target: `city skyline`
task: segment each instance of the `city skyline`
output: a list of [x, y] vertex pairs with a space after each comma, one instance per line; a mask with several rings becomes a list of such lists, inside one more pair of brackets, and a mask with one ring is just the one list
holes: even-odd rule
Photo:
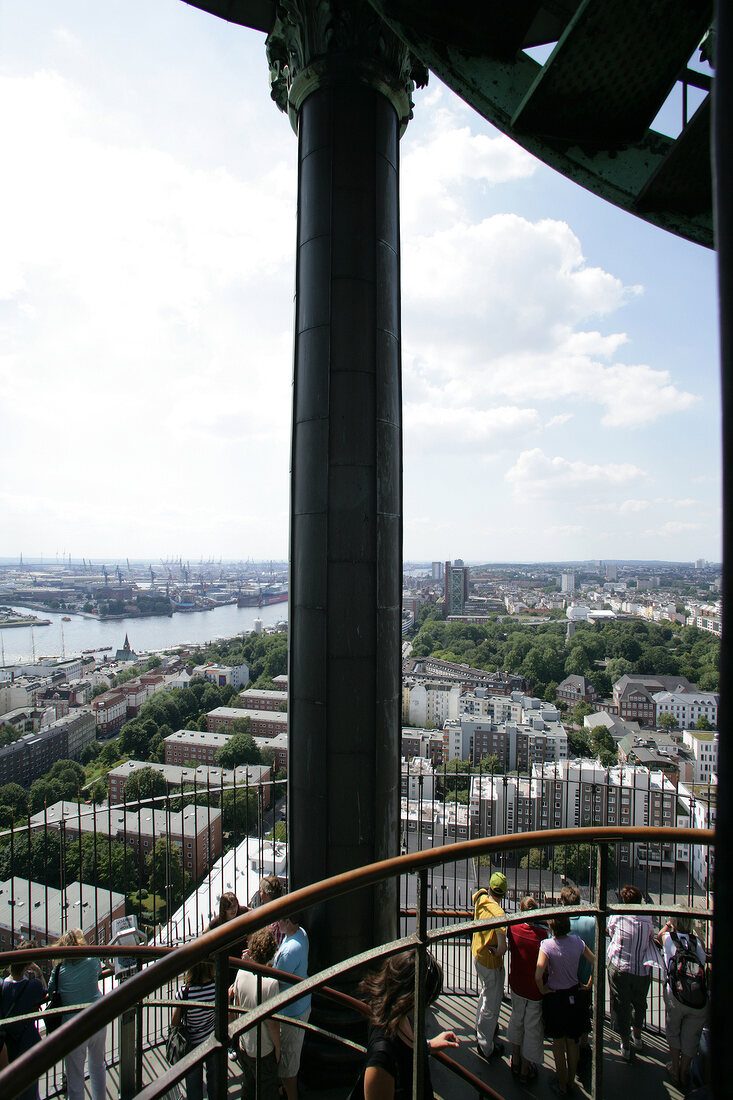
[[[0, 284], [3, 320], [0, 493], [4, 517], [1, 555], [154, 558], [172, 551], [188, 558], [275, 559], [287, 553], [297, 142], [287, 121], [269, 100], [264, 38], [171, 0], [150, 8], [139, 1], [100, 10], [81, 1], [33, 0], [32, 11], [4, 10], [1, 121], [6, 157]], [[720, 460], [715, 255], [620, 212], [553, 173], [500, 135], [432, 77], [402, 141], [402, 188], [405, 560], [527, 561], [720, 559]]]

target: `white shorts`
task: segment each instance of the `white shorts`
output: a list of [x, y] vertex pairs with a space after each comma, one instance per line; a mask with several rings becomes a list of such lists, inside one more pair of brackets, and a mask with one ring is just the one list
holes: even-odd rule
[[511, 994], [512, 1010], [506, 1034], [509, 1043], [519, 1045], [521, 1049], [521, 1054], [527, 1061], [541, 1065], [543, 1061], [543, 1042], [544, 1034], [541, 999], [534, 1000], [523, 997], [512, 990]]
[[[278, 1078], [291, 1078], [297, 1076], [300, 1064], [301, 1053], [305, 1034], [305, 1028], [285, 1023], [281, 1018], [280, 1023], [280, 1060], [278, 1064]], [[304, 1022], [308, 1021], [311, 1012], [310, 1007], [305, 1013], [292, 1019]]]

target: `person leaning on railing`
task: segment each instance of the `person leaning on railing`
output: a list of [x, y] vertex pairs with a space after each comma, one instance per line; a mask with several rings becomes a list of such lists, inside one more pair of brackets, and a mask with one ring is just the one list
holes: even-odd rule
[[[46, 999], [46, 991], [40, 970], [36, 964], [22, 962], [10, 966], [10, 975], [3, 980], [0, 996], [0, 1047], [4, 1042], [6, 1061], [11, 1062], [40, 1041], [35, 1019], [11, 1023], [12, 1017], [34, 1013]], [[38, 1083], [36, 1082], [18, 1095], [18, 1100], [38, 1100]], [[31, 940], [21, 940], [14, 950], [23, 951], [36, 946]], [[0, 1058], [0, 1069], [6, 1062]]]
[[[277, 1020], [268, 1020], [247, 1031], [240, 1038], [240, 1060], [243, 1072], [242, 1087], [242, 1100], [278, 1100], [279, 1093], [278, 1072], [278, 1063], [280, 1059], [280, 1026]], [[279, 993], [279, 983], [275, 978], [262, 977], [260, 995], [258, 999], [258, 977], [254, 972], [240, 969], [230, 992], [230, 999], [233, 1005], [250, 1011]], [[261, 966], [269, 964], [275, 954], [277, 947], [276, 940], [271, 928], [263, 928], [251, 934], [248, 942], [247, 957]], [[259, 1076], [259, 1095], [256, 1089], [257, 1076]], [[238, 1019], [237, 1014], [232, 1014], [231, 1019]], [[258, 1058], [258, 1028], [260, 1049]]]
[[[612, 1013], [620, 1039], [621, 1057], [628, 1062], [631, 1058], [631, 1043], [636, 1051], [643, 1048], [642, 1033], [651, 978], [651, 967], [659, 965], [659, 955], [654, 945], [655, 935], [651, 916], [626, 913], [610, 916], [607, 926], [607, 934], [610, 938], [607, 955], [607, 971]], [[620, 896], [624, 905], [638, 905], [643, 901], [639, 887], [629, 884], [621, 888]], [[633, 1011], [633, 1036], [631, 1029]]]
[[[670, 1050], [670, 1062], [666, 1068], [673, 1081], [683, 1087], [687, 1087], [691, 1062], [697, 1053], [701, 1035], [706, 1022], [708, 1007], [705, 949], [694, 934], [694, 918], [690, 915], [677, 915], [674, 924], [668, 920], [658, 935], [664, 954], [666, 977], [664, 989], [666, 1036]], [[693, 966], [688, 984], [695, 987], [687, 990], [687, 1000], [699, 1000], [700, 1005], [686, 1004], [678, 998], [685, 995], [685, 990], [679, 990], [676, 996], [671, 987], [670, 971], [673, 958], [678, 951], [687, 951], [699, 964], [699, 972], [695, 974]]]
[[552, 937], [543, 941], [538, 956], [536, 974], [536, 984], [543, 998], [543, 1019], [546, 1036], [553, 1040], [553, 1053], [557, 1075], [550, 1088], [561, 1095], [566, 1095], [574, 1085], [578, 1062], [578, 1040], [590, 1027], [588, 1001], [578, 979], [578, 965], [583, 956], [592, 966], [595, 956], [579, 936], [570, 934], [570, 919], [564, 912], [548, 922]]
[[[503, 957], [507, 950], [506, 931], [504, 926], [476, 931], [472, 938], [472, 951], [474, 966], [481, 983], [476, 1013], [476, 1043], [478, 1055], [488, 1060], [494, 1056], [503, 1054], [504, 1046], [497, 1036], [499, 1016], [504, 986], [504, 964]], [[496, 872], [490, 876], [488, 892], [482, 888], [473, 893], [474, 921], [505, 917], [502, 905], [507, 889], [507, 879], [503, 873]]]
[[[99, 958], [74, 956], [57, 960], [48, 985], [48, 995], [58, 992], [62, 1008], [86, 1005], [99, 999], [101, 995], [98, 983], [101, 973], [101, 962]], [[92, 1100], [106, 1100], [106, 1075], [105, 1054], [106, 1026], [68, 1053], [64, 1059], [67, 1081], [67, 1100], [83, 1100], [85, 1088], [84, 1083], [84, 1065], [88, 1053]], [[63, 934], [56, 943], [57, 947], [88, 946], [81, 929], [72, 929]], [[62, 1014], [62, 1022], [67, 1022], [72, 1016], [71, 1012]]]
[[[378, 971], [367, 974], [360, 984], [360, 990], [370, 1009], [370, 1022], [365, 1065], [358, 1082], [350, 1094], [350, 1100], [406, 1100], [412, 1096], [413, 1074], [413, 1020], [415, 1001], [415, 950], [394, 955], [383, 961]], [[445, 1031], [426, 1043], [423, 1053], [423, 1092], [419, 1100], [433, 1100], [434, 1095], [430, 1075], [429, 1052], [459, 1046], [455, 1032]], [[425, 1008], [429, 1007], [442, 992], [442, 971], [436, 960], [428, 954], [425, 993]]]
[[[547, 930], [540, 923], [529, 920], [508, 927], [507, 933], [510, 961], [509, 979], [512, 1007], [507, 1032], [507, 1039], [512, 1048], [511, 1071], [524, 1084], [537, 1077], [537, 1066], [543, 1059], [542, 999], [537, 987], [535, 978], [538, 955], [542, 943], [547, 937]], [[534, 897], [528, 896], [521, 899], [520, 911], [528, 913], [539, 906]]]
[[[214, 1030], [216, 989], [214, 963], [208, 958], [194, 964], [184, 975], [184, 985], [178, 990], [177, 997], [182, 1002], [181, 1006], [176, 1006], [171, 1016], [171, 1026], [185, 1026], [190, 1049], [202, 1044]], [[186, 1075], [185, 1079], [187, 1100], [203, 1100], [203, 1080], [204, 1064], [200, 1060]], [[210, 1098], [218, 1097], [218, 1068], [216, 1052], [211, 1052], [205, 1059], [207, 1093]], [[187, 1004], [188, 1000], [205, 1004]]]

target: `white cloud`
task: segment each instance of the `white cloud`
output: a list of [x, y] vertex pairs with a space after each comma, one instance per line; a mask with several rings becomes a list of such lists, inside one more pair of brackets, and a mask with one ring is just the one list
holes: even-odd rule
[[531, 176], [536, 170], [537, 162], [519, 146], [503, 135], [473, 134], [469, 125], [458, 125], [455, 111], [434, 105], [429, 136], [424, 141], [416, 140], [409, 128], [403, 146], [401, 165], [401, 192], [407, 201], [403, 204], [402, 223], [407, 232], [429, 225], [434, 229], [447, 226], [466, 208], [466, 197], [461, 187], [469, 182], [486, 187]]
[[548, 429], [558, 426], [560, 426], [573, 418], [573, 414], [569, 413], [563, 413], [554, 416], [549, 420], [545, 426]]
[[[109, 493], [108, 463], [120, 460], [131, 485], [155, 470], [163, 472], [168, 496], [229, 493], [253, 454], [277, 455], [247, 493], [255, 509], [261, 493], [264, 510], [276, 487], [286, 512], [292, 337], [290, 309], [295, 233], [292, 172], [275, 163], [255, 163], [248, 179], [220, 167], [194, 168], [170, 152], [149, 147], [133, 133], [104, 129], [103, 119], [79, 87], [49, 71], [25, 77], [0, 77], [0, 131], [6, 151], [0, 212], [0, 297], [5, 299], [6, 336], [0, 355], [0, 400], [9, 409], [0, 472], [11, 483], [10, 455], [25, 454], [22, 476], [27, 487], [43, 483], [48, 471], [71, 485], [82, 469], [84, 492], [100, 498]], [[134, 516], [159, 532], [160, 503], [155, 494], [143, 494]], [[30, 452], [22, 443], [30, 430], [35, 442]], [[64, 446], [58, 443], [59, 427], [67, 431]], [[226, 522], [218, 504], [216, 523]]]
[[636, 514], [648, 510], [651, 505], [650, 500], [633, 499], [629, 499], [618, 505], [618, 511], [621, 515]]
[[659, 535], [663, 537], [678, 535], [684, 532], [702, 530], [703, 525], [699, 523], [675, 521], [668, 521], [659, 527], [651, 529], [644, 533], [648, 535]]
[[516, 445], [516, 440], [539, 430], [540, 416], [535, 409], [506, 406], [484, 410], [470, 407], [440, 407], [433, 404], [413, 404], [405, 405], [404, 415], [406, 451], [422, 453], [431, 453], [439, 449], [443, 454], [472, 453], [486, 457]]
[[[458, 406], [472, 402], [482, 407], [497, 400], [515, 403], [570, 400], [603, 407], [602, 424], [611, 427], [637, 427], [692, 407], [699, 398], [675, 386], [668, 371], [645, 364], [629, 364], [612, 361], [629, 339], [624, 332], [605, 334], [579, 327], [594, 317], [610, 315], [642, 292], [639, 286], [624, 286], [620, 279], [585, 262], [578, 238], [565, 223], [546, 219], [533, 223], [516, 215], [500, 214], [473, 224], [464, 220], [429, 235], [424, 233], [405, 245], [403, 297], [405, 304], [405, 333], [410, 352], [405, 375], [406, 393], [430, 386], [436, 403]], [[446, 313], [453, 321], [445, 325]]]
[[632, 463], [617, 463], [599, 464], [568, 460], [560, 456], [548, 457], [538, 448], [520, 453], [515, 465], [506, 473], [506, 479], [518, 493], [529, 493], [533, 495], [553, 494], [560, 496], [580, 488], [588, 490], [605, 489], [645, 477], [645, 473]]

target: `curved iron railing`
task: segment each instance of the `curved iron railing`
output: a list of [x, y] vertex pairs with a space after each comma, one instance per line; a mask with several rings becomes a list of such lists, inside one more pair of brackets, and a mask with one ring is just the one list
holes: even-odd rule
[[[112, 1021], [131, 1010], [146, 997], [205, 957], [215, 956], [217, 990], [216, 1023], [213, 1035], [151, 1083], [137, 1091], [137, 1100], [157, 1100], [209, 1054], [216, 1051], [225, 1073], [229, 1038], [239, 1034], [311, 991], [342, 999], [345, 995], [326, 987], [342, 975], [385, 956], [412, 947], [418, 949], [418, 961], [423, 963], [430, 943], [482, 927], [509, 924], [526, 919], [523, 913], [488, 921], [467, 921], [427, 931], [427, 871], [434, 866], [483, 855], [570, 843], [595, 845], [599, 850], [596, 905], [575, 907], [574, 914], [590, 913], [597, 919], [597, 945], [605, 942], [606, 915], [615, 912], [689, 912], [691, 907], [671, 905], [609, 906], [606, 895], [608, 846], [621, 843], [663, 841], [713, 846], [714, 830], [660, 827], [612, 827], [608, 826], [539, 831], [471, 840], [400, 856], [347, 872], [295, 891], [214, 929], [169, 952], [88, 1007], [0, 1072], [0, 1096], [13, 1098], [77, 1046]], [[295, 986], [267, 1001], [266, 1005], [245, 1014], [240, 1022], [228, 1025], [228, 948], [242, 937], [276, 920], [407, 871], [419, 873], [417, 932], [351, 958], [301, 981], [282, 974]], [[602, 1096], [601, 1036], [605, 998], [605, 969], [603, 952], [597, 951], [595, 968], [594, 1029], [597, 1050], [593, 1068], [593, 1096]], [[0, 967], [27, 958], [47, 958], [75, 954], [79, 949], [44, 948], [0, 953]], [[421, 984], [416, 981], [415, 1046], [419, 1047], [424, 1038]], [[446, 1054], [437, 1057], [473, 1083], [484, 1095], [499, 1096], [494, 1090], [454, 1063]], [[124, 947], [118, 953], [143, 959], [152, 957], [166, 949]], [[84, 955], [111, 956], [110, 947], [82, 948]], [[694, 910], [699, 919], [711, 919], [712, 910]], [[534, 910], [533, 917], [551, 916], [554, 910]], [[247, 964], [266, 973], [277, 972]]]

